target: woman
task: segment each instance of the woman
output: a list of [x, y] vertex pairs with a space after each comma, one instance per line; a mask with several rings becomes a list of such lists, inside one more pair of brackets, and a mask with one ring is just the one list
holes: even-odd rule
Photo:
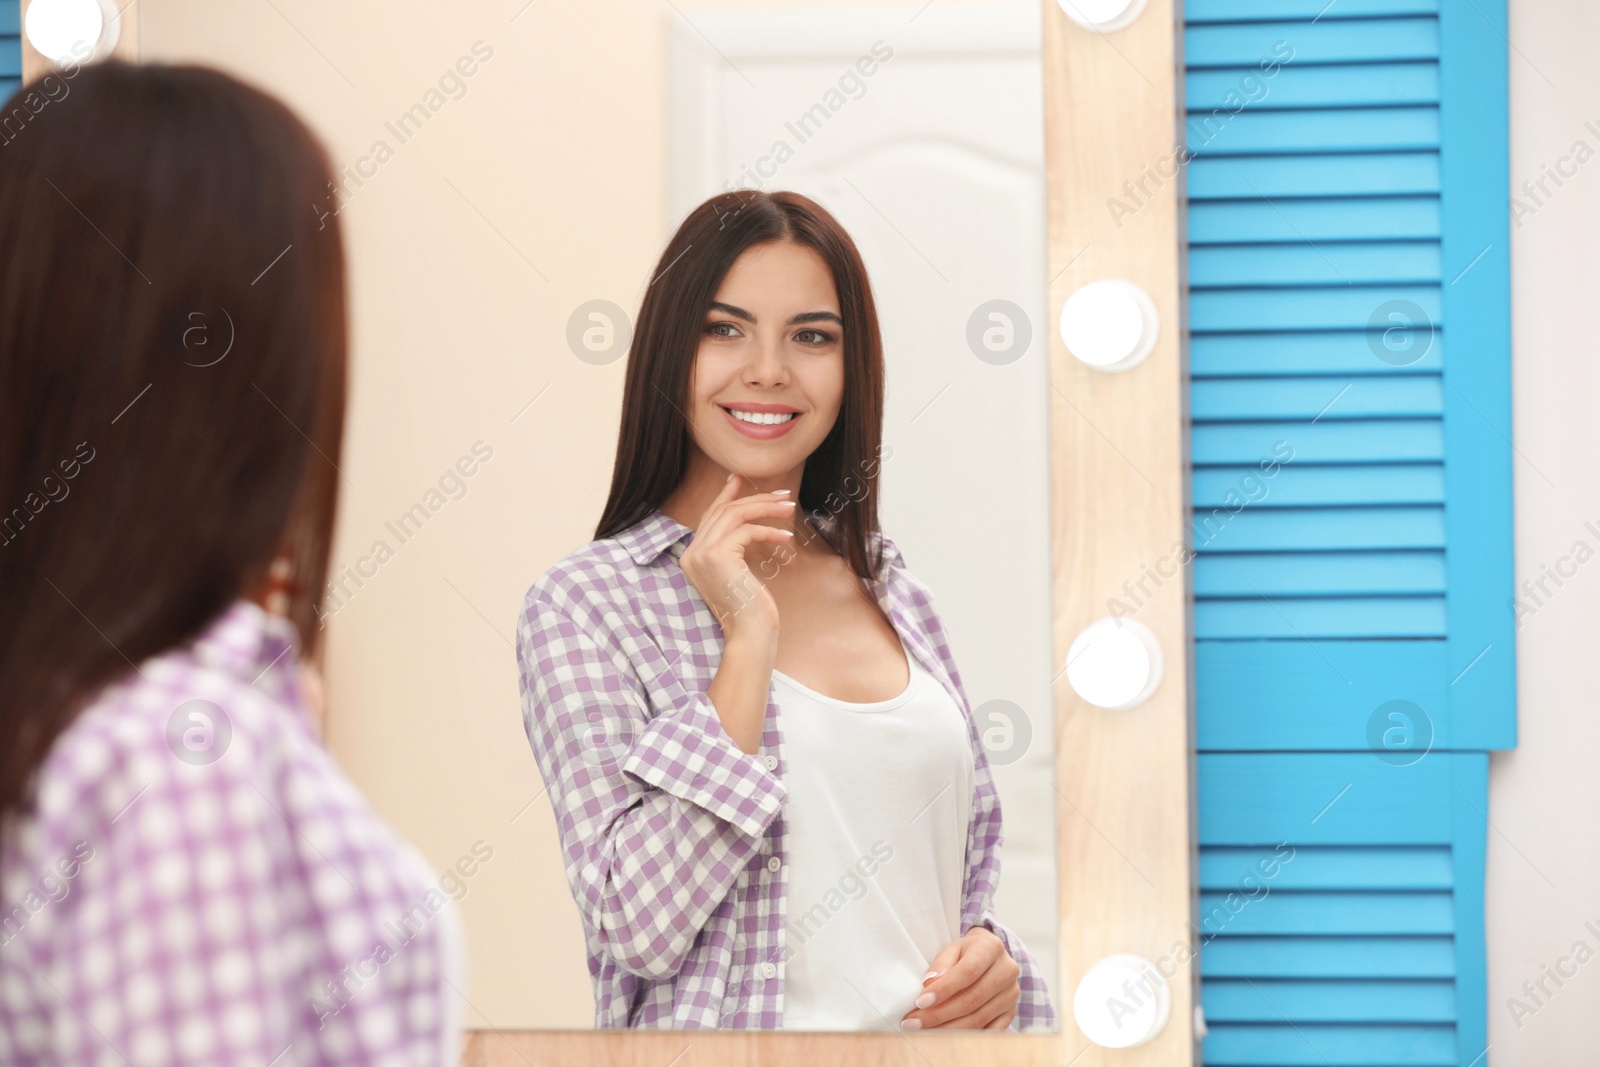
[[798, 194], [742, 191], [713, 197], [692, 212], [664, 251], [640, 310], [627, 370], [619, 445], [609, 498], [594, 541], [547, 572], [528, 593], [517, 634], [526, 728], [555, 809], [569, 878], [587, 933], [598, 1026], [826, 1029], [1050, 1027], [1054, 1012], [1032, 956], [989, 910], [999, 874], [1000, 809], [988, 766], [937, 612], [875, 520], [884, 377], [880, 337], [866, 272], [850, 238], [821, 206]]
[[[343, 257], [338, 228], [317, 218], [333, 169], [308, 130], [279, 102], [214, 70], [110, 63], [73, 71], [70, 97], [38, 112], [0, 150], [0, 518], [0, 904], [0, 1058], [5, 1064], [316, 1065], [452, 1063], [457, 1059], [450, 915], [421, 859], [383, 825], [317, 741], [304, 696], [337, 500], [346, 375]], [[24, 85], [3, 113], [23, 115]], [[262, 607], [282, 600], [288, 619]]]

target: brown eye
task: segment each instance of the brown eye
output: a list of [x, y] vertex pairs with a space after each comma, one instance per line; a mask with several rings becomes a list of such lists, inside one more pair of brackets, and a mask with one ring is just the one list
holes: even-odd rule
[[833, 335], [820, 330], [810, 329], [799, 331], [795, 338], [803, 344], [814, 346], [820, 346], [832, 343], [835, 339]]

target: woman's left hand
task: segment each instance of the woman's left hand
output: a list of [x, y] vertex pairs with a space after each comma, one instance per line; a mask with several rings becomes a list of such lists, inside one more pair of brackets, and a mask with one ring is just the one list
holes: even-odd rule
[[1015, 1016], [1021, 993], [1019, 979], [1021, 967], [1010, 957], [1003, 942], [986, 927], [974, 926], [961, 938], [942, 948], [930, 965], [932, 976], [924, 979], [924, 991], [917, 1000], [918, 1007], [903, 1018], [901, 1028], [905, 1031], [934, 1028], [1006, 1030]]

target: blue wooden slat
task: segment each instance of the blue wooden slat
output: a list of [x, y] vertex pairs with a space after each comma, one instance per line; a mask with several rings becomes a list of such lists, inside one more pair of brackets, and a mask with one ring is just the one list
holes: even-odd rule
[[1196, 598], [1270, 598], [1420, 595], [1437, 598], [1445, 593], [1445, 565], [1443, 552], [1350, 552], [1332, 553], [1203, 554], [1194, 562], [1193, 587]]
[[1441, 280], [1438, 242], [1435, 241], [1326, 242], [1316, 247], [1308, 243], [1204, 246], [1190, 248], [1190, 285], [1192, 290], [1226, 287], [1258, 289], [1283, 286], [1403, 284], [1436, 283]]
[[1232, 201], [1207, 201], [1191, 204], [1187, 218], [1189, 241], [1198, 244], [1227, 244], [1332, 242], [1339, 241], [1427, 240], [1437, 238], [1440, 230], [1439, 207], [1436, 197], [1384, 197], [1378, 198], [1322, 199], [1301, 200], [1260, 198]]
[[1477, 753], [1432, 752], [1413, 764], [1399, 766], [1382, 761], [1369, 751], [1346, 753], [1199, 753], [1199, 837], [1201, 845], [1261, 846], [1286, 841], [1295, 846], [1316, 845], [1448, 844], [1455, 840], [1453, 774], [1456, 761], [1480, 758]]
[[1442, 549], [1444, 545], [1444, 509], [1434, 506], [1398, 506], [1363, 508], [1326, 508], [1243, 509], [1233, 513], [1196, 512], [1191, 522], [1196, 552], [1306, 552], [1399, 549]]
[[1200, 893], [1199, 912], [1202, 930], [1206, 929], [1206, 919], [1214, 914], [1221, 937], [1241, 935], [1398, 935], [1454, 933], [1454, 913], [1450, 892], [1345, 892], [1329, 893], [1277, 891], [1245, 905], [1230, 907], [1221, 893]]
[[1348, 284], [1342, 287], [1291, 289], [1265, 293], [1258, 289], [1212, 289], [1192, 292], [1190, 299], [1192, 329], [1197, 332], [1258, 332], [1303, 331], [1325, 329], [1368, 330], [1375, 316], [1383, 318], [1381, 309], [1395, 301], [1405, 302], [1409, 322], [1422, 322], [1413, 343], [1427, 346], [1445, 327], [1437, 285], [1360, 287]]
[[1250, 599], [1226, 600], [1213, 599], [1196, 603], [1194, 611], [1194, 631], [1197, 639], [1277, 638], [1281, 639], [1390, 638], [1404, 639], [1443, 638], [1445, 629], [1444, 597], [1299, 598], [1258, 596]]
[[[20, 0], [0, 0], [0, 36], [15, 37], [20, 38], [21, 29]], [[20, 42], [16, 46], [20, 51]]]
[[1187, 24], [1216, 22], [1279, 21], [1293, 19], [1320, 20], [1435, 14], [1438, 10], [1438, 0], [1343, 0], [1331, 5], [1327, 0], [1189, 0], [1184, 6], [1183, 15]]
[[1186, 173], [1189, 200], [1310, 197], [1438, 194], [1439, 170], [1437, 151], [1337, 155], [1208, 156], [1192, 160]]
[[1455, 1028], [1448, 1025], [1399, 1024], [1352, 1027], [1311, 1024], [1296, 1026], [1284, 1024], [1225, 1025], [1214, 1027], [1204, 1046], [1206, 1067], [1387, 1067], [1453, 1067], [1457, 1066]]
[[1368, 329], [1345, 331], [1289, 332], [1270, 334], [1200, 334], [1190, 338], [1190, 374], [1196, 378], [1224, 375], [1245, 376], [1266, 373], [1285, 375], [1312, 374], [1373, 374], [1396, 375], [1438, 372], [1443, 362], [1446, 340], [1441, 330], [1433, 334], [1432, 343], [1415, 363], [1403, 366], [1381, 360], [1377, 354], [1383, 347], [1381, 338]]
[[1306, 66], [1293, 61], [1274, 72], [1255, 63], [1242, 67], [1191, 71], [1185, 78], [1186, 107], [1191, 114], [1221, 108], [1231, 110], [1258, 109], [1356, 107], [1437, 104], [1439, 97], [1438, 63], [1434, 62]]
[[1203, 1004], [1208, 1024], [1244, 1022], [1281, 1023], [1286, 1016], [1298, 1024], [1304, 1022], [1368, 1023], [1373, 1022], [1453, 1022], [1456, 1017], [1455, 984], [1448, 980], [1420, 981], [1366, 981], [1257, 979], [1219, 979], [1207, 981], [1202, 988]]
[[1371, 752], [1370, 723], [1383, 705], [1400, 699], [1412, 703], [1419, 730], [1431, 731], [1433, 753], [1456, 747], [1471, 747], [1471, 735], [1457, 737], [1445, 709], [1450, 676], [1444, 673], [1444, 641], [1318, 640], [1313, 643], [1296, 636], [1282, 641], [1196, 641], [1197, 744], [1201, 751], [1343, 750], [1365, 754]]
[[1434, 462], [1443, 460], [1443, 432], [1439, 421], [1422, 419], [1375, 422], [1261, 423], [1226, 425], [1210, 424], [1195, 425], [1192, 434], [1192, 459], [1196, 465], [1253, 464], [1270, 455], [1280, 443], [1293, 450], [1294, 464], [1384, 462]]
[[1425, 464], [1384, 466], [1320, 467], [1289, 464], [1270, 476], [1258, 465], [1196, 468], [1193, 473], [1192, 490], [1194, 507], [1198, 512], [1220, 507], [1236, 509], [1241, 506], [1270, 508], [1296, 506], [1424, 504], [1443, 504], [1443, 464]]
[[[1191, 417], [1195, 422], [1281, 420], [1297, 418], [1339, 420], [1355, 418], [1412, 417], [1437, 416], [1443, 414], [1442, 382], [1435, 376], [1325, 378], [1313, 377], [1281, 378], [1276, 377], [1197, 380], [1191, 384]], [[1285, 314], [1329, 317], [1348, 314], [1348, 310], [1337, 306], [1341, 301], [1320, 299], [1305, 301], [1310, 307], [1288, 309]], [[1227, 293], [1228, 306], [1220, 302], [1208, 309], [1208, 314], [1219, 318], [1245, 315], [1248, 300], [1231, 290]], [[1359, 307], [1366, 301], [1358, 297], [1354, 302]]]
[[[1439, 26], [1433, 17], [1386, 19], [1380, 22], [1321, 20], [1314, 23], [1276, 22], [1245, 24], [1205, 24], [1187, 27], [1184, 34], [1184, 59], [1189, 70], [1211, 67], [1244, 67], [1257, 65], [1263, 58], [1288, 55], [1291, 65], [1429, 60], [1439, 56]], [[1285, 41], [1292, 53], [1279, 46]]]
[[[1201, 954], [1202, 977], [1206, 980], [1234, 977], [1331, 978], [1390, 978], [1435, 979], [1452, 977], [1456, 970], [1454, 938], [1441, 936], [1427, 937], [1399, 937], [1217, 938], [1207, 942]], [[1211, 1063], [1208, 1044], [1206, 1063]]]
[[1276, 849], [1211, 847], [1201, 852], [1198, 881], [1202, 889], [1256, 894], [1308, 889], [1329, 890], [1451, 890], [1454, 880], [1451, 851], [1446, 846], [1425, 847], [1303, 847], [1291, 852]]
[[1399, 107], [1390, 109], [1336, 109], [1283, 112], [1264, 111], [1190, 115], [1184, 126], [1189, 151], [1203, 157], [1270, 154], [1407, 151], [1433, 150], [1439, 146], [1439, 110], [1434, 107]]

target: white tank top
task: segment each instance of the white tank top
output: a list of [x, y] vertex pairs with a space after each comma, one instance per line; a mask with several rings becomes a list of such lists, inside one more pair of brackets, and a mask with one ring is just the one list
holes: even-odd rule
[[788, 882], [786, 902], [783, 1029], [852, 1031], [894, 1029], [922, 991], [921, 981], [937, 951], [959, 936], [974, 770], [967, 725], [951, 694], [909, 654], [910, 682], [902, 695], [878, 703], [850, 703], [823, 696], [775, 670], [772, 676], [785, 757]]

